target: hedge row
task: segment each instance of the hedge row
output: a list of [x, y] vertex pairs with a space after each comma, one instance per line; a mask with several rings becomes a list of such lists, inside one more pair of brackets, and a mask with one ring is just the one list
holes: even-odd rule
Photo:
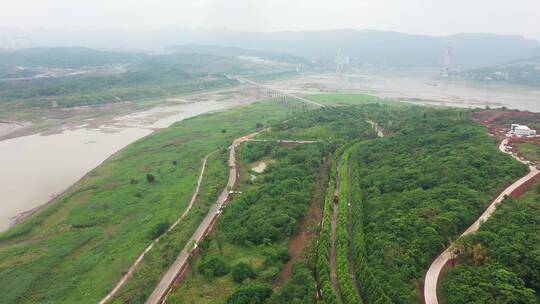
[[366, 251], [366, 247], [364, 235], [364, 208], [360, 186], [359, 165], [356, 160], [351, 159], [350, 170], [351, 168], [351, 196], [353, 233], [352, 244], [352, 257], [355, 268], [357, 278], [359, 282], [365, 300], [371, 304], [391, 304], [392, 302], [378, 283], [377, 280], [371, 271], [368, 264]]
[[349, 266], [349, 253], [348, 216], [348, 193], [349, 189], [348, 170], [348, 165], [350, 158], [351, 148], [343, 154], [340, 167], [339, 200], [337, 226], [336, 251], [337, 267], [337, 274], [339, 285], [339, 287], [344, 304], [361, 304], [363, 303], [356, 289], [355, 284], [352, 279]]
[[336, 160], [334, 156], [328, 182], [328, 191], [325, 200], [323, 217], [321, 227], [322, 225], [318, 243], [317, 266], [317, 270], [319, 285], [321, 289], [322, 296], [321, 303], [334, 304], [339, 303], [337, 296], [332, 286], [330, 274], [330, 251], [331, 229], [331, 225], [333, 209], [333, 195], [335, 187]]

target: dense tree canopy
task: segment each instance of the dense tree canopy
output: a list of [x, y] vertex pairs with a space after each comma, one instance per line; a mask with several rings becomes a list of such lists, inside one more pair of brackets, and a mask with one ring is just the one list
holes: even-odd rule
[[432, 258], [447, 244], [448, 240], [455, 237], [477, 217], [493, 195], [508, 182], [525, 173], [527, 168], [498, 152], [496, 141], [488, 136], [483, 128], [451, 111], [437, 111], [431, 110], [400, 122], [400, 132], [391, 137], [359, 144], [353, 156], [358, 165], [358, 175], [364, 209], [364, 223], [360, 232], [365, 234], [367, 259], [372, 273], [387, 295], [396, 303], [417, 303], [417, 287]]
[[[463, 290], [470, 291], [476, 290], [482, 294], [490, 294], [496, 303], [530, 303], [531, 295], [540, 294], [540, 233], [540, 182], [536, 187], [520, 199], [507, 198], [501, 203], [492, 217], [482, 225], [479, 231], [461, 240], [456, 246], [459, 262], [464, 263], [445, 276], [443, 287], [443, 295], [448, 299], [448, 303], [459, 303], [460, 298], [456, 298], [455, 294]], [[490, 284], [476, 284], [472, 278], [482, 281], [490, 280]], [[505, 293], [500, 292], [492, 293], [493, 286], [506, 291]], [[520, 300], [512, 301], [508, 300], [510, 296]]]

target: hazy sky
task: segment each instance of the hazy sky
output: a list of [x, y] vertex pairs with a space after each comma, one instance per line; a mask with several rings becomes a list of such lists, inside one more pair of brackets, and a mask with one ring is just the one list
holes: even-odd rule
[[1, 0], [0, 11], [0, 28], [12, 28], [33, 29], [37, 28], [60, 29], [120, 29], [138, 31], [173, 26], [183, 26], [195, 28], [223, 28], [237, 30], [257, 31], [323, 29], [340, 29], [344, 28], [393, 30], [403, 32], [423, 34], [450, 34], [460, 32], [485, 32], [507, 34], [517, 34], [532, 38], [540, 39], [540, 0], [280, 0]]

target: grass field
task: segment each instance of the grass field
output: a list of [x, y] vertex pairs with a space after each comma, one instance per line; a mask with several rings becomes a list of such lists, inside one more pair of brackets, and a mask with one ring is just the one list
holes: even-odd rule
[[373, 96], [364, 94], [321, 94], [317, 95], [311, 95], [306, 98], [326, 105], [337, 106], [355, 105], [372, 103], [389, 104], [395, 105], [400, 104], [393, 101]]
[[143, 303], [147, 298], [159, 281], [163, 272], [167, 270], [174, 261], [179, 252], [181, 251], [201, 221], [208, 212], [211, 206], [224, 188], [227, 182], [228, 173], [227, 160], [227, 150], [223, 149], [214, 154], [208, 159], [199, 194], [195, 203], [190, 212], [171, 232], [164, 235], [143, 260], [133, 277], [128, 282], [121, 290], [112, 303]]
[[[91, 172], [85, 179], [78, 183], [67, 193], [56, 200], [21, 224], [0, 235], [0, 290], [0, 303], [95, 303], [107, 293], [150, 241], [150, 232], [159, 224], [172, 223], [185, 209], [194, 189], [202, 158], [211, 151], [226, 148], [233, 139], [254, 129], [257, 123], [267, 124], [283, 120], [290, 113], [288, 109], [275, 104], [259, 103], [224, 112], [204, 115], [183, 121], [134, 143]], [[170, 237], [180, 241], [175, 249], [166, 248], [155, 252], [174, 256], [184, 238], [197, 222], [193, 220], [191, 225], [181, 226]], [[212, 160], [209, 164], [216, 175], [220, 173], [218, 160]], [[147, 180], [146, 174], [152, 174], [155, 178], [154, 183]], [[204, 212], [205, 203], [201, 205], [198, 212]], [[133, 296], [128, 290], [124, 295], [129, 298]], [[209, 195], [214, 192], [202, 189]]]

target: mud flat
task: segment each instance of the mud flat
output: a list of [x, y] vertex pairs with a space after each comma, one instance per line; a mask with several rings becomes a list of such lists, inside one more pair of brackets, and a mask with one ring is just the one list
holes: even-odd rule
[[384, 75], [375, 73], [371, 71], [364, 74], [347, 74], [338, 79], [334, 74], [314, 74], [301, 78], [273, 81], [273, 85], [293, 93], [304, 94], [312, 94], [333, 92], [350, 93], [361, 93], [408, 102], [420, 104], [468, 108], [501, 107], [536, 112], [540, 112], [540, 92], [537, 88], [491, 83], [478, 82], [441, 78], [434, 71], [422, 72], [415, 72], [391, 73]]
[[17, 221], [31, 214], [33, 210], [46, 203], [66, 189], [113, 154], [134, 141], [148, 135], [157, 129], [167, 127], [176, 122], [191, 117], [205, 113], [222, 110], [242, 103], [234, 100], [223, 102], [211, 101], [189, 103], [167, 107], [162, 106], [136, 113], [117, 117], [96, 127], [94, 123], [84, 121], [77, 127], [62, 128], [45, 134], [35, 134], [7, 139], [0, 142], [0, 231], [5, 230]]
[[25, 126], [24, 124], [11, 122], [5, 121], [0, 121], [0, 137], [5, 136], [23, 128]]

